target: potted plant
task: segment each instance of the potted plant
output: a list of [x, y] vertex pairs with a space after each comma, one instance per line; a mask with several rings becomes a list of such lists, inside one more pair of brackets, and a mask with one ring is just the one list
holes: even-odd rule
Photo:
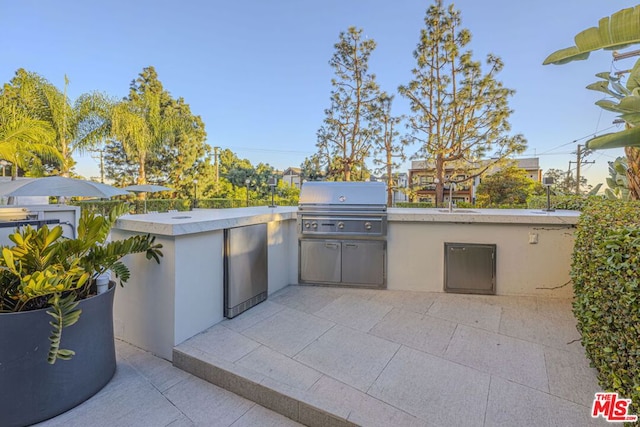
[[121, 259], [128, 254], [146, 253], [147, 258], [159, 262], [161, 245], [155, 243], [155, 236], [139, 235], [116, 241], [107, 241], [112, 226], [126, 208], [122, 206], [113, 209], [106, 217], [82, 211], [75, 239], [68, 239], [62, 236], [62, 229], [59, 225], [51, 229], [46, 226], [37, 229], [26, 227], [9, 236], [14, 246], [2, 248], [0, 260], [0, 418], [2, 426], [27, 425], [58, 415], [86, 400], [107, 384], [116, 371], [112, 310], [115, 282], [111, 282], [107, 292], [97, 295], [95, 279], [109, 269], [122, 284], [130, 278], [130, 272]]

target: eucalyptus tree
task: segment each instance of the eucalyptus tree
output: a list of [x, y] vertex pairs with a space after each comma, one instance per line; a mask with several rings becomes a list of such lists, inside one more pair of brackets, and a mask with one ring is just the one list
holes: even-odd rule
[[335, 178], [350, 181], [355, 169], [363, 169], [364, 163], [371, 150], [375, 129], [371, 122], [374, 103], [379, 97], [379, 87], [375, 80], [375, 75], [368, 72], [368, 61], [376, 46], [375, 40], [363, 37], [363, 30], [351, 27], [345, 32], [340, 32], [339, 41], [335, 45], [335, 52], [329, 63], [334, 68], [335, 76], [332, 80], [331, 105], [326, 109], [323, 124], [317, 133], [317, 141], [318, 153], [329, 166], [329, 174]]
[[461, 29], [461, 16], [452, 3], [446, 10], [441, 0], [437, 0], [427, 9], [424, 21], [426, 26], [421, 30], [419, 42], [414, 52], [416, 67], [412, 70], [413, 80], [399, 87], [400, 94], [409, 100], [412, 114], [408, 116], [408, 125], [411, 130], [410, 139], [420, 147], [413, 157], [420, 159], [435, 170], [436, 184], [436, 203], [442, 202], [446, 170], [455, 169], [468, 180], [483, 173], [493, 165], [525, 150], [527, 142], [522, 135], [510, 135], [510, 125], [508, 118], [512, 111], [508, 105], [508, 98], [514, 94], [513, 90], [505, 88], [497, 78], [504, 65], [500, 58], [492, 54], [487, 55], [485, 72], [480, 62], [474, 61], [470, 50], [462, 51], [471, 40], [470, 30]]
[[[628, 189], [633, 199], [640, 199], [640, 59], [632, 68], [624, 83], [619, 76], [605, 72], [596, 74], [601, 79], [586, 88], [606, 93], [610, 98], [595, 103], [602, 108], [620, 114], [620, 118], [626, 122], [626, 130], [601, 135], [586, 142], [586, 148], [593, 150], [624, 147], [628, 161], [626, 171]], [[591, 52], [603, 49], [614, 50], [614, 60], [616, 56], [615, 49], [622, 49], [634, 44], [640, 43], [640, 27], [637, 20], [640, 15], [640, 5], [621, 10], [611, 16], [600, 19], [598, 26], [586, 29], [575, 36], [575, 45], [552, 53], [544, 60], [543, 65], [554, 64], [559, 65], [574, 61], [587, 59]]]
[[137, 163], [137, 184], [147, 184], [147, 161], [150, 156], [166, 144], [168, 144], [183, 132], [188, 132], [192, 123], [172, 108], [171, 96], [163, 87], [154, 68], [150, 66], [144, 69], [131, 84], [128, 96], [113, 107], [111, 117], [111, 131], [110, 136], [120, 142], [127, 156]]
[[373, 164], [377, 166], [375, 172], [384, 174], [387, 187], [387, 205], [391, 206], [393, 202], [393, 193], [394, 189], [397, 185], [397, 176], [396, 172], [406, 158], [404, 150], [409, 141], [397, 130], [402, 121], [402, 116], [392, 116], [391, 111], [392, 103], [394, 97], [383, 93], [377, 101], [378, 105], [374, 108], [376, 120], [374, 122], [379, 126], [379, 130], [375, 134], [373, 142], [374, 154]]
[[39, 111], [41, 107], [37, 94], [38, 87], [42, 84], [42, 78], [36, 74], [19, 69], [11, 81], [0, 89], [0, 158], [11, 163], [11, 172], [12, 180], [17, 178], [19, 168], [25, 170], [41, 165], [43, 160], [62, 162], [62, 157], [54, 144], [55, 132], [50, 123], [40, 118]]

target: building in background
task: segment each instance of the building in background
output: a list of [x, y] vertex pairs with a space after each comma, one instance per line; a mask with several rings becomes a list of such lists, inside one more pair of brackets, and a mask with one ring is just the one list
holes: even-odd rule
[[[415, 202], [428, 202], [435, 203], [435, 191], [436, 187], [435, 178], [435, 169], [425, 161], [412, 161], [408, 176], [410, 201]], [[477, 187], [481, 181], [481, 177], [477, 177], [456, 185], [451, 189], [449, 184], [449, 180], [456, 181], [462, 181], [467, 177], [462, 173], [452, 168], [446, 168], [444, 178], [444, 199], [443, 203], [448, 203], [450, 193], [453, 203], [462, 202], [471, 203], [475, 203], [475, 192]], [[513, 160], [514, 165], [525, 170], [530, 178], [538, 182], [542, 182], [542, 171], [539, 165], [539, 158], [525, 158], [521, 159]], [[500, 168], [494, 167], [487, 170], [486, 176], [496, 172]]]
[[283, 172], [282, 176], [282, 180], [290, 186], [294, 186], [299, 189], [301, 186], [301, 169], [294, 167], [289, 167]]
[[[409, 202], [408, 189], [409, 185], [408, 174], [404, 172], [392, 174], [395, 182], [393, 186], [393, 205], [398, 202]], [[379, 177], [372, 175], [370, 177], [370, 181], [375, 181], [387, 183], [387, 176], [386, 174]]]

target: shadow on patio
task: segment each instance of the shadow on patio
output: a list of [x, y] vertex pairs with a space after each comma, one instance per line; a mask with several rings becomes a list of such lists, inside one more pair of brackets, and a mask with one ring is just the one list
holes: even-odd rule
[[599, 391], [595, 370], [590, 367], [580, 343], [569, 300], [533, 297], [488, 296], [304, 286], [291, 285], [270, 296], [267, 301], [231, 320], [226, 320], [175, 347], [173, 361], [175, 366], [306, 425], [431, 426], [559, 425], [564, 426], [606, 425], [605, 421], [591, 419], [590, 414], [594, 393]]

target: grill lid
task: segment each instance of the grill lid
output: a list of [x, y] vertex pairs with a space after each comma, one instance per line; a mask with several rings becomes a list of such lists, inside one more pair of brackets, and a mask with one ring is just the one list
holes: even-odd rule
[[318, 206], [340, 208], [352, 208], [362, 206], [366, 206], [370, 207], [375, 206], [385, 210], [387, 197], [386, 190], [386, 184], [382, 182], [326, 182], [307, 182], [302, 185], [299, 200], [300, 207], [309, 206]]

